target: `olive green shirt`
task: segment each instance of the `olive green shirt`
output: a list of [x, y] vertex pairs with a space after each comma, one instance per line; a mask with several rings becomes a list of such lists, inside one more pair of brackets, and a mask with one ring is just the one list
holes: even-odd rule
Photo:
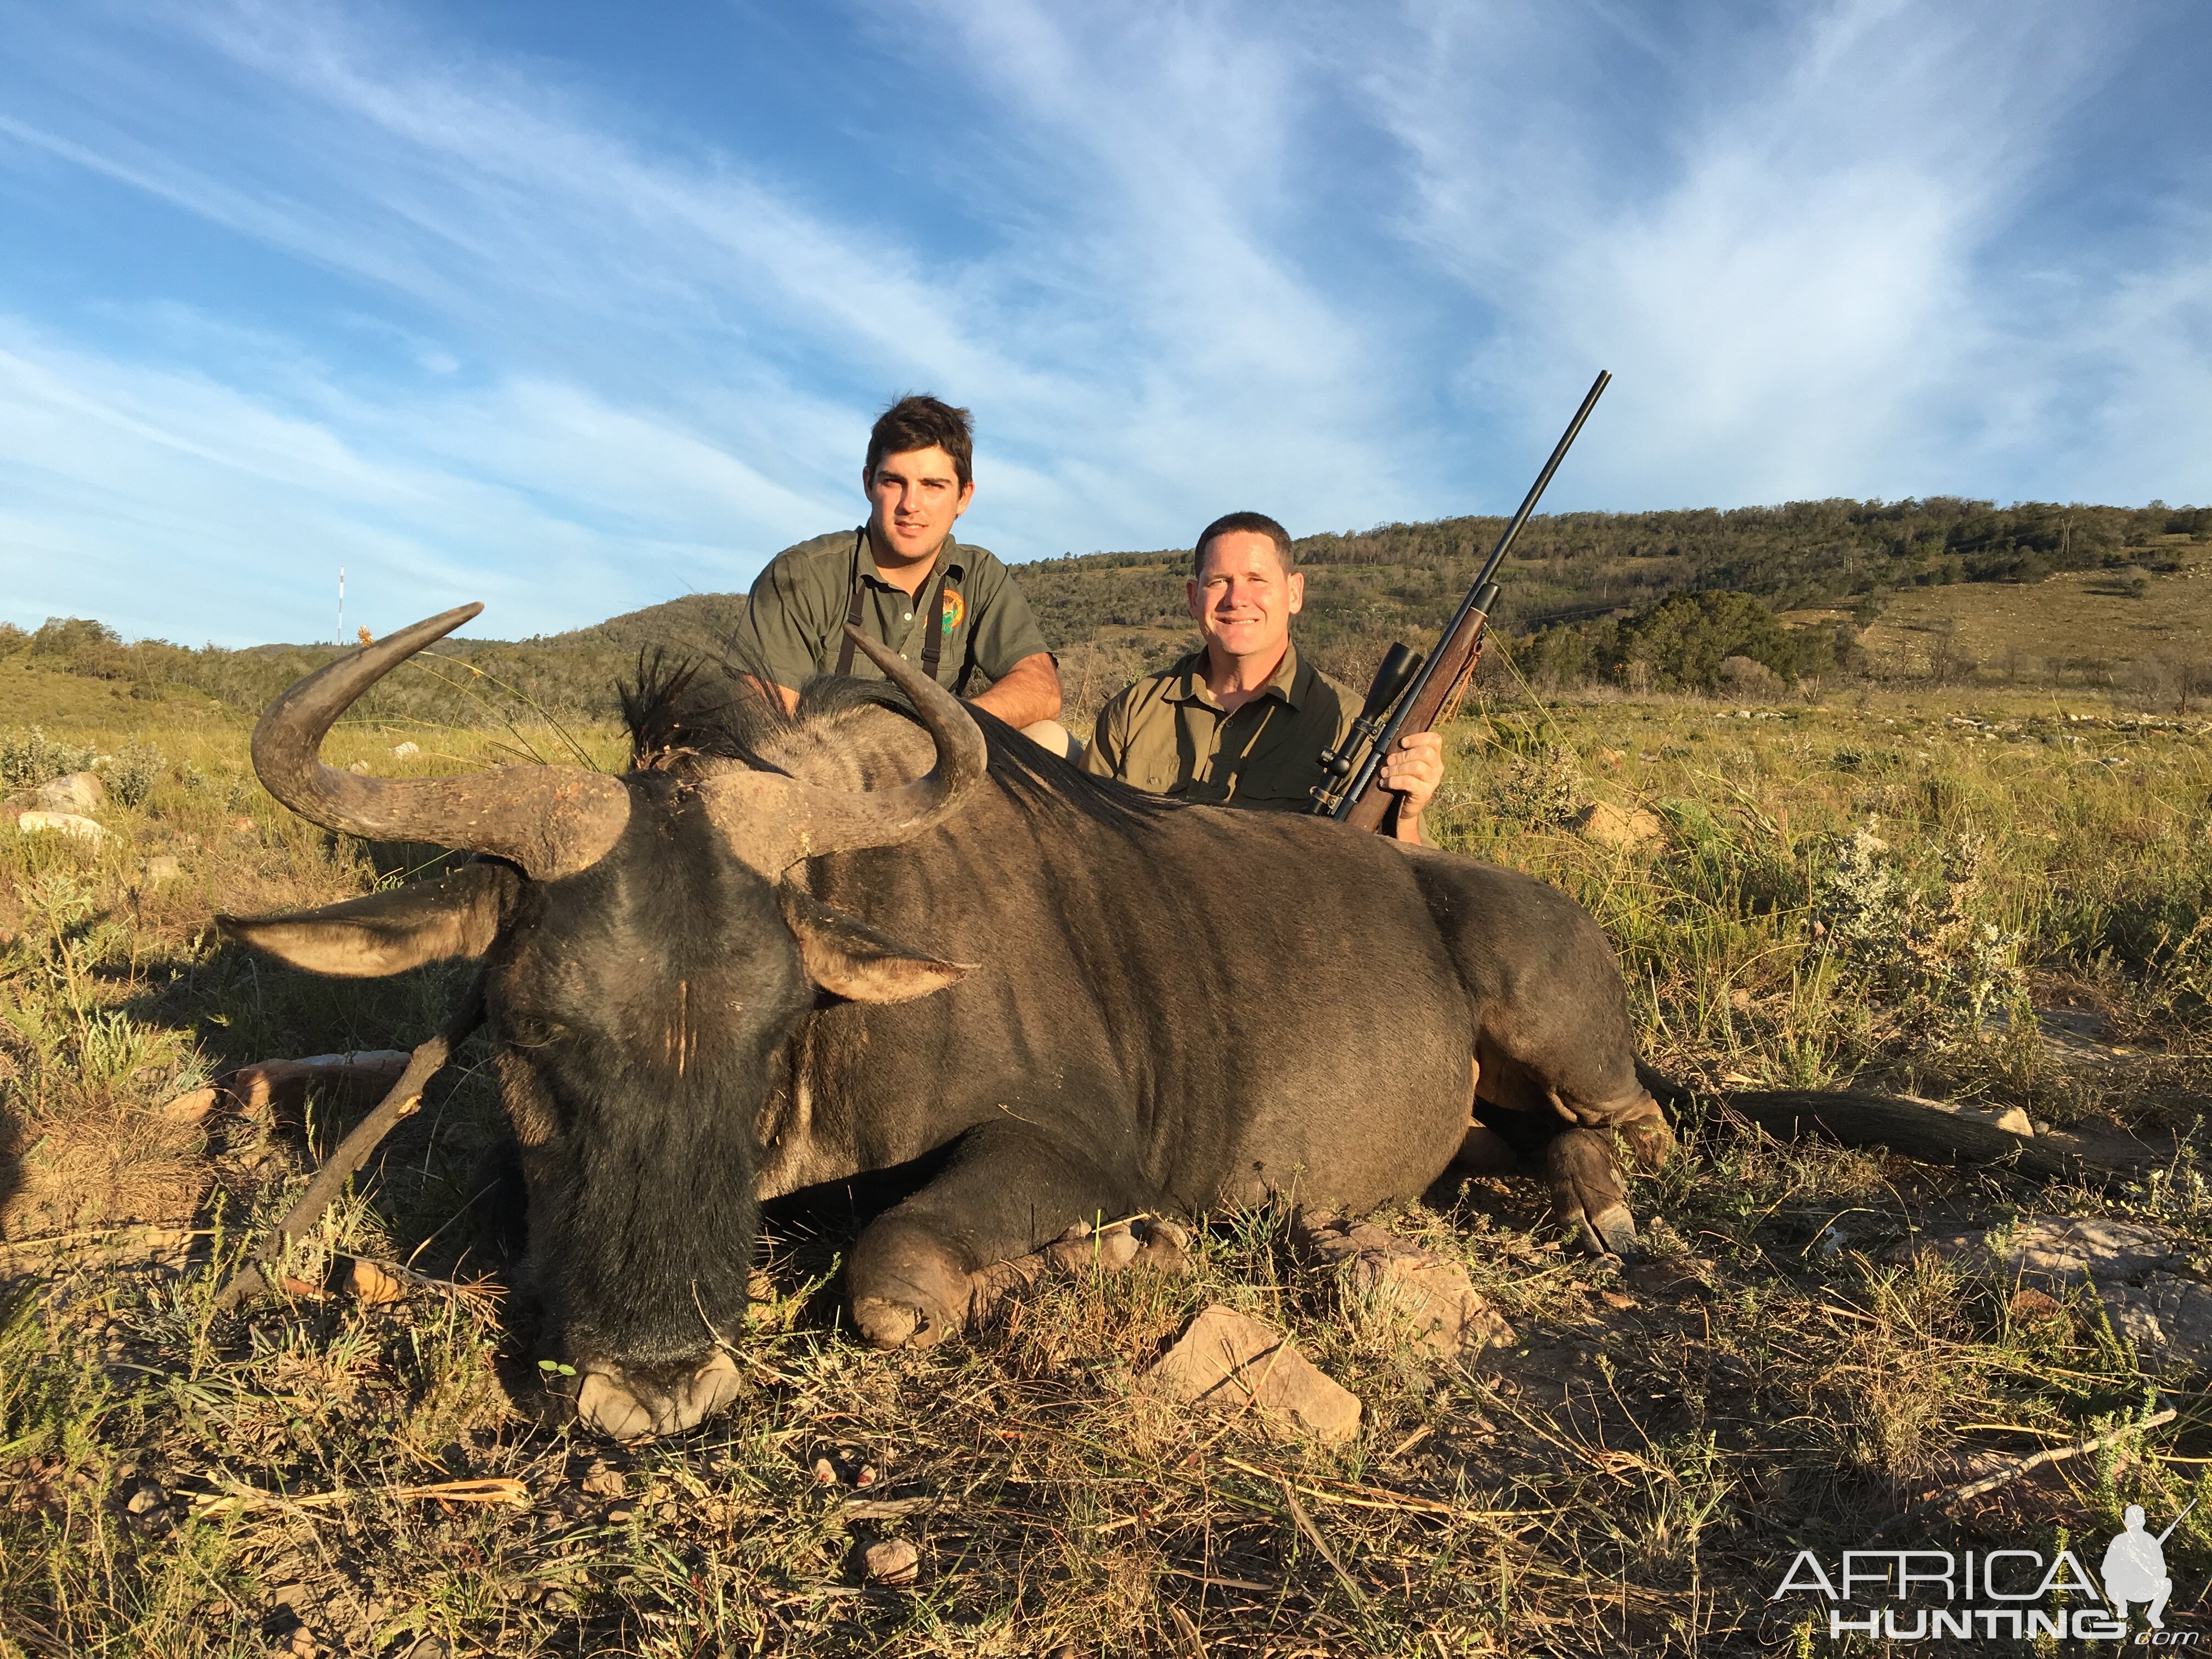
[[[778, 553], [752, 586], [740, 638], [776, 684], [796, 690], [814, 674], [836, 671], [855, 580], [861, 587], [860, 627], [866, 633], [919, 666], [925, 655], [925, 634], [939, 586], [944, 590], [938, 681], [966, 696], [976, 674], [995, 683], [1022, 659], [1048, 650], [1035, 618], [1003, 562], [984, 549], [960, 544], [948, 536], [927, 578], [911, 597], [881, 575], [864, 527], [819, 536]], [[855, 651], [848, 672], [861, 678], [884, 678], [865, 654]]]
[[1206, 685], [1206, 652], [1194, 652], [1163, 673], [1135, 682], [1101, 709], [1082, 764], [1092, 774], [1115, 778], [1145, 790], [1209, 804], [1234, 804], [1274, 810], [1304, 810], [1321, 773], [1319, 753], [1342, 742], [1358, 711], [1358, 700], [1298, 657], [1292, 644], [1261, 694], [1226, 712]]

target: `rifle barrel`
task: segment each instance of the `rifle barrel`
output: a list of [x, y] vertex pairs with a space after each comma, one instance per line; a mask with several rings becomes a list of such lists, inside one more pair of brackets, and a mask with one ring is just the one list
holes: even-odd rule
[[2197, 1504], [2201, 1499], [2192, 1499], [2169, 1526], [2157, 1536], [2157, 1540], [2161, 1547], [2186, 1516]]
[[1439, 637], [1438, 647], [1430, 653], [1398, 699], [1383, 730], [1371, 744], [1344, 791], [1326, 814], [1340, 821], [1349, 817], [1369, 790], [1389, 751], [1401, 736], [1407, 716], [1437, 672], [1458, 672], [1460, 665], [1445, 665], [1445, 645], [1455, 637], [1489, 588], [1517, 537], [1610, 380], [1610, 371], [1600, 370], [1577, 411]]
[[1601, 369], [1572, 420], [1511, 520], [1508, 524], [1470, 590], [1470, 597], [1494, 579], [1517, 535], [1535, 508], [1550, 482], [1610, 380], [1610, 372]]

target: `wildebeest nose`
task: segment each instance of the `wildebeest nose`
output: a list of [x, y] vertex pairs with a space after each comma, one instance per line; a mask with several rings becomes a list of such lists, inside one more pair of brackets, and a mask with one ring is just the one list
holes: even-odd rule
[[629, 1440], [678, 1433], [726, 1409], [739, 1394], [738, 1373], [731, 1355], [719, 1348], [690, 1376], [664, 1387], [627, 1376], [619, 1370], [592, 1369], [586, 1374], [575, 1397], [578, 1418], [617, 1440]]

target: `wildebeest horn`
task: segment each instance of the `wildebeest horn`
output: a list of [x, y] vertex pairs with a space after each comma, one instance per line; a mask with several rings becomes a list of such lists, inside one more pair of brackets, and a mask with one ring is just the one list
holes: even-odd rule
[[726, 773], [702, 784], [711, 811], [749, 862], [772, 874], [799, 860], [835, 852], [894, 844], [926, 831], [951, 814], [986, 772], [988, 754], [981, 727], [955, 696], [889, 649], [848, 625], [847, 631], [863, 652], [905, 693], [934, 744], [935, 760], [930, 771], [910, 783], [884, 789], [851, 791], [825, 789], [773, 774], [747, 771]]
[[391, 780], [351, 775], [322, 764], [320, 744], [335, 720], [375, 683], [404, 659], [477, 616], [483, 606], [472, 603], [431, 617], [347, 653], [295, 684], [271, 703], [257, 725], [251, 744], [254, 768], [270, 795], [315, 823], [368, 839], [418, 841], [510, 859], [534, 879], [549, 880], [586, 868], [611, 849], [628, 820], [629, 794], [621, 781], [599, 773], [568, 766], [513, 766], [447, 778]]

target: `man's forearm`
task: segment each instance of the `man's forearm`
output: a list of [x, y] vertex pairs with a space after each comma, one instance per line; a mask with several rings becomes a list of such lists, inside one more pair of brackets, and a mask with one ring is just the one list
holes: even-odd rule
[[786, 714], [795, 714], [799, 699], [799, 694], [796, 690], [756, 677], [749, 677], [763, 695], [781, 706]]
[[1018, 730], [1036, 722], [1057, 718], [1063, 704], [1058, 672], [1049, 653], [1039, 653], [1014, 664], [1005, 677], [970, 701]]

